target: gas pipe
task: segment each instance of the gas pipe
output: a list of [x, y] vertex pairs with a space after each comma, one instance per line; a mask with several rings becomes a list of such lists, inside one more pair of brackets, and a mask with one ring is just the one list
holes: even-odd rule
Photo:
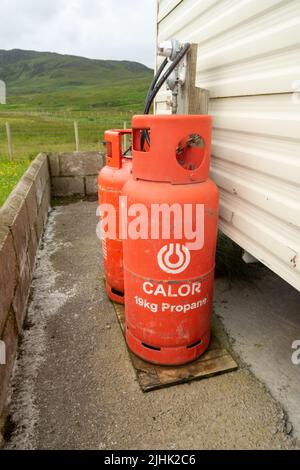
[[119, 235], [119, 197], [124, 184], [131, 178], [132, 158], [124, 157], [122, 153], [122, 137], [126, 134], [131, 134], [131, 130], [127, 129], [117, 130], [107, 130], [104, 135], [106, 144], [106, 165], [100, 170], [98, 178], [98, 190], [99, 204], [109, 204], [114, 208], [116, 224], [116, 234], [112, 236], [104, 231], [102, 231], [102, 246], [106, 284], [106, 290], [110, 299], [119, 303], [124, 303], [124, 286], [122, 241]]
[[[216, 186], [209, 178], [211, 135], [211, 117], [202, 115], [143, 116], [132, 117], [133, 157], [132, 177], [123, 187], [122, 219], [129, 235], [123, 241], [124, 266], [126, 338], [129, 348], [138, 356], [152, 363], [167, 365], [180, 365], [196, 359], [205, 351], [209, 344], [210, 338], [218, 215], [218, 191]], [[138, 226], [142, 237], [130, 236], [130, 229]], [[163, 223], [169, 226], [164, 234], [162, 230]], [[146, 134], [149, 145], [145, 147], [143, 143]]]

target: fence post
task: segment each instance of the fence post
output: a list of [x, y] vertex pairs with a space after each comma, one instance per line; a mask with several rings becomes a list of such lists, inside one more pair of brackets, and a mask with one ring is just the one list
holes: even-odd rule
[[10, 160], [14, 159], [13, 158], [13, 152], [12, 139], [11, 130], [9, 122], [6, 122], [6, 130], [7, 138], [8, 152]]
[[[124, 149], [126, 152], [127, 148], [127, 134], [125, 134], [124, 137]], [[127, 129], [127, 123], [125, 120], [123, 123], [123, 129]]]
[[79, 149], [79, 137], [78, 126], [78, 122], [76, 121], [74, 121], [74, 126], [75, 142], [76, 150], [78, 153]]

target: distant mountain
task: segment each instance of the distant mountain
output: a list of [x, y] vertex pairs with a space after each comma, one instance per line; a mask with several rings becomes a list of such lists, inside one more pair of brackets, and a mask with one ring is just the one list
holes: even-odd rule
[[55, 53], [45, 52], [28, 51], [17, 49], [7, 51], [5, 50], [0, 50], [0, 79], [6, 82], [8, 94], [18, 95], [19, 94], [46, 93], [59, 91], [76, 87], [87, 86], [94, 86], [103, 87], [121, 82], [128, 82], [144, 78], [148, 82], [153, 75], [153, 71], [144, 65], [136, 62], [126, 61], [104, 60], [97, 60], [74, 56]]

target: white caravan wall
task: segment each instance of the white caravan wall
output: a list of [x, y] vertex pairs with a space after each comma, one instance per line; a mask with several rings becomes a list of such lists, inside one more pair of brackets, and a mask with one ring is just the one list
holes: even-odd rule
[[[198, 43], [197, 85], [210, 91], [210, 112], [214, 121], [211, 176], [220, 188], [220, 228], [228, 236], [300, 291], [300, 38], [300, 0], [289, 1], [267, 0], [159, 0], [158, 5], [158, 42], [175, 37], [181, 40]], [[167, 112], [170, 108], [162, 106], [164, 94], [158, 97], [156, 112]]]

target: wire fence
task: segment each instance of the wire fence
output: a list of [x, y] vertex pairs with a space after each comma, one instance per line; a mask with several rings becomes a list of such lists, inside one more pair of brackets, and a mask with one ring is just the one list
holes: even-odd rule
[[[0, 158], [12, 160], [22, 158], [31, 158], [40, 152], [57, 152], [86, 150], [104, 151], [104, 131], [109, 128], [124, 128], [129, 121], [129, 116], [119, 116], [117, 120], [115, 116], [98, 116], [94, 115], [90, 120], [85, 116], [75, 115], [79, 119], [73, 120], [65, 118], [63, 114], [61, 118], [48, 116], [40, 118], [38, 114], [33, 114], [25, 119], [15, 119], [10, 114], [10, 119], [6, 119], [0, 115]], [[124, 117], [128, 119], [124, 121]]]

